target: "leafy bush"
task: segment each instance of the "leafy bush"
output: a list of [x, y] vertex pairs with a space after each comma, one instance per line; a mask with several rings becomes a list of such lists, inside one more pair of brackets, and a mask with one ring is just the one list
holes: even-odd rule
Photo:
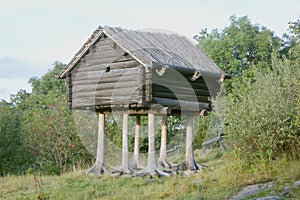
[[32, 94], [22, 90], [12, 97], [11, 103], [5, 105], [3, 102], [1, 106], [1, 112], [0, 118], [1, 126], [0, 136], [7, 145], [2, 145], [5, 148], [3, 162], [6, 165], [0, 166], [0, 169], [5, 175], [9, 172], [16, 173], [30, 173], [40, 171], [46, 174], [60, 174], [72, 170], [74, 166], [82, 166], [91, 162], [92, 158], [83, 145], [78, 135], [73, 119], [72, 113], [65, 108], [65, 89], [64, 81], [55, 78], [55, 74], [59, 72], [64, 66], [60, 63], [56, 62], [54, 68], [40, 78], [31, 78], [29, 82], [32, 84]]
[[12, 104], [5, 101], [0, 101], [0, 160], [0, 176], [8, 174], [22, 174], [22, 171], [27, 170], [28, 167], [31, 160], [30, 152], [25, 146], [24, 141], [22, 137], [19, 133], [20, 127], [20, 117], [18, 112], [16, 112], [16, 108], [13, 107]]
[[299, 119], [300, 113], [300, 70], [298, 66], [290, 64], [289, 60], [282, 60], [273, 59], [273, 70], [262, 72], [259, 70], [254, 70], [255, 76], [255, 80], [252, 84], [246, 80], [241, 80], [238, 84], [234, 84], [232, 94], [228, 95], [228, 112], [224, 128], [224, 132], [234, 151], [243, 158], [250, 159], [254, 158], [273, 159], [279, 156], [285, 155], [295, 158], [299, 158], [300, 146], [300, 123]]

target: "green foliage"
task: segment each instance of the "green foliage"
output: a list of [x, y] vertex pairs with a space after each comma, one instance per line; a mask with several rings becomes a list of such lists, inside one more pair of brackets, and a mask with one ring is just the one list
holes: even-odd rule
[[300, 125], [299, 120], [300, 112], [300, 108], [299, 104], [300, 100], [300, 80], [299, 82], [300, 73], [299, 66], [291, 65], [288, 60], [282, 60], [273, 59], [273, 70], [263, 72], [258, 69], [254, 71], [256, 82], [251, 83], [242, 79], [240, 84], [233, 85], [233, 93], [228, 95], [228, 114], [226, 120], [226, 124], [224, 132], [230, 143], [234, 151], [240, 156], [247, 159], [257, 158], [268, 159], [273, 159], [285, 154], [294, 158], [299, 158], [300, 146]]
[[0, 176], [7, 174], [19, 174], [28, 168], [28, 161], [31, 160], [29, 151], [26, 149], [22, 135], [20, 135], [20, 118], [19, 114], [16, 110], [12, 105], [12, 104], [1, 100], [0, 105], [0, 163]]
[[26, 145], [31, 149], [33, 157], [36, 159], [33, 167], [42, 171], [45, 173], [56, 174], [61, 174], [69, 170], [74, 166], [79, 165], [82, 159], [87, 159], [89, 158], [77, 134], [77, 132], [73, 122], [71, 113], [65, 107], [65, 95], [58, 96], [60, 97], [50, 96], [31, 96], [34, 100], [40, 102], [28, 110], [25, 111], [23, 122], [23, 134], [25, 134]]
[[41, 79], [33, 78], [29, 80], [33, 87], [32, 92], [26, 100], [21, 102], [27, 109], [23, 112], [22, 119], [22, 132], [25, 136], [25, 141], [28, 148], [30, 149], [35, 160], [32, 167], [45, 173], [54, 174], [61, 174], [69, 170], [74, 166], [80, 165], [86, 162], [90, 162], [91, 158], [85, 149], [78, 136], [76, 128], [73, 121], [73, 117], [71, 112], [65, 108], [65, 93], [64, 88], [65, 86], [63, 80], [55, 79], [55, 74], [62, 70], [64, 66], [59, 63], [55, 63], [54, 69], [45, 74]]
[[291, 34], [292, 41], [293, 40], [295, 41], [295, 43], [299, 43], [300, 41], [300, 17], [296, 20], [298, 21], [290, 22], [289, 25], [289, 31]]
[[[226, 125], [223, 132], [238, 155], [247, 158], [272, 158], [286, 154], [296, 157], [300, 149], [299, 132], [299, 71], [298, 67], [300, 63], [299, 33], [300, 21], [290, 22], [289, 34], [285, 34], [283, 40], [275, 36], [273, 32], [262, 26], [252, 24], [247, 16], [241, 17], [232, 16], [230, 19], [230, 25], [220, 31], [216, 29], [210, 33], [205, 29], [200, 32], [195, 38], [198, 42], [198, 47], [205, 51], [213, 60], [215, 63], [225, 71], [235, 75], [233, 79], [225, 82], [224, 87], [227, 93], [227, 109]], [[212, 115], [214, 115], [224, 111], [215, 109]], [[221, 125], [226, 116], [220, 117], [216, 116], [216, 119], [221, 119]], [[272, 58], [276, 55], [282, 60]], [[215, 100], [214, 104], [219, 100]]]
[[[197, 120], [196, 125], [195, 127], [196, 131], [193, 142], [193, 148], [196, 149], [200, 149], [202, 148], [202, 144], [207, 136], [207, 135], [211, 135], [208, 133], [209, 127], [209, 119], [211, 119], [210, 115], [206, 117], [199, 117], [198, 122]], [[216, 134], [213, 135], [216, 136]]]
[[64, 80], [62, 79], [56, 79], [55, 76], [60, 73], [65, 66], [65, 65], [61, 63], [56, 61], [53, 65], [55, 67], [47, 73], [41, 78], [34, 77], [30, 78], [29, 83], [31, 84], [32, 88], [32, 94], [35, 95], [46, 95], [50, 93], [55, 94], [60, 94], [65, 93], [65, 87]]
[[25, 173], [31, 173], [39, 171], [48, 174], [61, 174], [72, 169], [76, 166], [80, 166], [91, 162], [91, 156], [87, 152], [79, 138], [73, 119], [72, 113], [65, 108], [65, 89], [64, 81], [55, 78], [55, 74], [61, 71], [64, 66], [60, 63], [54, 62], [54, 69], [50, 71], [40, 78], [31, 78], [29, 82], [32, 84], [32, 93], [28, 93], [24, 90], [20, 90], [16, 95], [12, 96], [11, 103], [3, 102], [0, 103], [0, 122], [1, 126], [0, 134], [1, 138], [0, 155], [1, 160], [0, 171], [2, 175], [10, 173], [20, 174]]
[[282, 50], [288, 52], [287, 54], [286, 52], [287, 57], [292, 61], [292, 63], [299, 66], [300, 62], [300, 22], [300, 17], [298, 20], [294, 22], [290, 22], [289, 31], [289, 35], [287, 34], [285, 35], [287, 40], [286, 43], [285, 48]]
[[[202, 30], [199, 34], [194, 37], [198, 42], [198, 47], [206, 52], [217, 65], [225, 71], [234, 75], [240, 75], [251, 69], [254, 65], [260, 68], [269, 68], [271, 65], [271, 55], [273, 51], [277, 51], [279, 49], [280, 39], [275, 36], [273, 32], [261, 26], [252, 24], [247, 16], [245, 16], [238, 18], [235, 16], [230, 16], [230, 25], [221, 31], [215, 29], [210, 33], [208, 33], [207, 29]], [[248, 76], [253, 76], [250, 72]]]

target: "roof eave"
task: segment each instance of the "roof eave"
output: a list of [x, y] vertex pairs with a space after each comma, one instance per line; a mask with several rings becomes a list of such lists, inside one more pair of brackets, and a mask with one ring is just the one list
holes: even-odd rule
[[96, 43], [99, 38], [103, 33], [103, 29], [99, 27], [100, 28], [96, 29], [92, 35], [82, 47], [75, 55], [71, 60], [68, 65], [67, 65], [63, 71], [61, 71], [57, 78], [61, 79], [65, 78], [67, 73], [73, 69], [74, 67], [86, 53], [94, 43]]

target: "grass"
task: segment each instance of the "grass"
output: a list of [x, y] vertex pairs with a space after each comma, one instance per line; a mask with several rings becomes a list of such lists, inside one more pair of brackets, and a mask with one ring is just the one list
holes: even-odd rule
[[[269, 162], [259, 162], [247, 168], [242, 161], [232, 160], [230, 154], [221, 155], [220, 151], [216, 150], [210, 153], [209, 158], [201, 159], [197, 161], [213, 167], [194, 174], [188, 177], [184, 177], [177, 175], [165, 178], [152, 177], [136, 178], [121, 176], [123, 177], [112, 177], [108, 175], [100, 176], [88, 176], [75, 172], [70, 173], [59, 176], [39, 176], [33, 175], [19, 176], [9, 176], [0, 178], [0, 199], [225, 199], [233, 195], [241, 189], [241, 187], [249, 184], [260, 183], [271, 181], [276, 181], [275, 187], [255, 195], [260, 196], [279, 194], [286, 185], [300, 179], [300, 161], [288, 161], [285, 159]], [[296, 199], [300, 199], [299, 188], [289, 191], [289, 194]]]

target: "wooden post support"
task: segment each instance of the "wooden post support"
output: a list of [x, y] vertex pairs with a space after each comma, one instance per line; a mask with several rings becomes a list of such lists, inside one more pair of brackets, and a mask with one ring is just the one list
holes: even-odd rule
[[167, 160], [167, 115], [163, 115], [162, 117], [162, 121], [161, 138], [161, 142], [160, 153], [159, 157], [158, 162], [161, 166], [165, 168], [169, 168], [171, 165]]
[[103, 114], [99, 114], [99, 120], [98, 137], [98, 143], [97, 156], [97, 160], [102, 168], [104, 165], [104, 148], [105, 132], [105, 115]]
[[140, 132], [140, 121], [141, 117], [140, 115], [136, 115], [136, 123], [135, 127], [134, 144], [133, 160], [132, 167], [134, 169], [141, 169], [142, 167], [140, 163], [139, 152], [139, 148]]
[[156, 164], [156, 158], [155, 141], [155, 116], [153, 113], [149, 113], [148, 116], [148, 152], [147, 169], [150, 171], [155, 171], [157, 167]]
[[159, 175], [157, 176], [169, 176], [170, 174], [163, 172], [157, 169], [156, 157], [155, 142], [155, 116], [152, 112], [148, 113], [148, 152], [147, 167], [136, 173], [134, 174], [137, 176], [144, 176], [148, 174], [152, 175], [157, 174]]
[[122, 163], [121, 170], [126, 173], [130, 173], [129, 167], [128, 156], [128, 123], [129, 115], [127, 114], [123, 114], [123, 120], [122, 137]]
[[192, 144], [194, 136], [193, 123], [193, 117], [192, 115], [188, 115], [187, 117], [186, 134], [186, 151], [185, 160], [186, 168], [189, 170], [197, 170], [197, 167], [194, 158], [193, 149]]
[[105, 115], [102, 113], [101, 112], [98, 116], [99, 119], [98, 124], [98, 129], [97, 148], [97, 152], [95, 164], [89, 169], [83, 172], [86, 174], [93, 173], [97, 174], [101, 174], [105, 173], [104, 162], [104, 153], [105, 127]]

